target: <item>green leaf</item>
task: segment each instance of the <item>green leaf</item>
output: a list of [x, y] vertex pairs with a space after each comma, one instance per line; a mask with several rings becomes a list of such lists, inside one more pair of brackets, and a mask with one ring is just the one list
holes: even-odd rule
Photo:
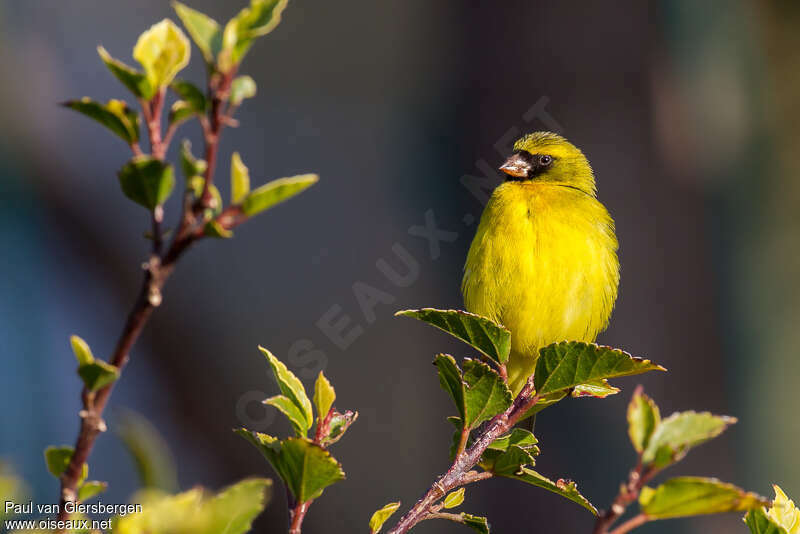
[[399, 311], [394, 315], [414, 318], [432, 325], [467, 343], [480, 352], [498, 363], [503, 364], [508, 360], [511, 343], [511, 333], [505, 327], [486, 318], [478, 315], [459, 310], [440, 310], [429, 308]]
[[269, 435], [239, 429], [235, 431], [256, 446], [267, 459], [291, 491], [298, 503], [318, 498], [326, 487], [344, 478], [344, 474], [338, 462], [324, 449], [304, 438], [291, 438], [281, 441]]
[[777, 484], [772, 486], [775, 492], [775, 497], [769, 510], [766, 511], [766, 515], [774, 522], [784, 528], [791, 534], [796, 534], [800, 529], [800, 511]]
[[243, 201], [250, 191], [250, 182], [249, 171], [242, 161], [238, 152], [234, 152], [231, 161], [231, 203], [237, 204]]
[[[44, 454], [46, 463], [48, 470], [54, 477], [59, 478], [66, 470], [69, 465], [74, 451], [73, 447], [67, 446], [50, 446], [45, 449]], [[88, 464], [84, 463], [78, 483], [82, 483], [88, 476]]]
[[223, 51], [219, 58], [220, 69], [226, 71], [240, 63], [256, 37], [266, 35], [274, 29], [280, 21], [281, 14], [289, 0], [251, 0], [251, 6], [243, 9], [226, 24], [223, 34]]
[[483, 422], [487, 421], [496, 415], [503, 412], [510, 407], [513, 401], [511, 391], [498, 373], [488, 365], [478, 360], [465, 359], [463, 363], [463, 379], [466, 386], [465, 393], [466, 423], [472, 430]]
[[455, 404], [459, 414], [459, 421], [463, 423], [466, 417], [465, 396], [465, 386], [462, 377], [461, 371], [458, 367], [455, 360], [451, 355], [445, 354], [440, 354], [435, 357], [434, 364], [437, 368], [441, 387], [450, 395]]
[[202, 507], [207, 515], [206, 525], [203, 531], [207, 534], [243, 534], [251, 531], [253, 521], [263, 510], [270, 497], [272, 486], [272, 480], [261, 478], [254, 478], [241, 481], [224, 489], [206, 501]]
[[401, 504], [399, 501], [387, 504], [373, 513], [369, 522], [370, 534], [377, 534], [381, 529], [384, 523], [394, 514]]
[[562, 496], [580, 505], [596, 515], [598, 510], [578, 491], [576, 483], [569, 480], [559, 479], [555, 482], [547, 478], [535, 471], [529, 468], [522, 468], [521, 474], [505, 475], [500, 475], [507, 478], [511, 478], [517, 480], [542, 488]]
[[253, 97], [256, 95], [257, 87], [255, 82], [252, 77], [246, 75], [235, 77], [231, 84], [229, 99], [232, 106], [239, 106], [244, 99]]
[[233, 237], [233, 232], [229, 230], [222, 226], [218, 221], [214, 220], [210, 220], [205, 224], [204, 229], [204, 235], [209, 237], [226, 239]]
[[183, 100], [176, 100], [171, 107], [168, 116], [168, 121], [169, 125], [177, 125], [197, 115], [191, 104]]
[[[191, 142], [185, 139], [182, 143], [180, 154], [181, 166], [184, 176], [187, 181], [196, 176], [202, 175], [206, 170], [207, 166], [204, 160], [195, 158], [191, 150]], [[199, 185], [202, 189], [203, 182]]]
[[119, 171], [118, 175], [123, 193], [131, 200], [151, 210], [162, 204], [170, 195], [174, 187], [174, 178], [172, 166], [150, 156], [140, 156], [132, 159]]
[[222, 32], [218, 23], [210, 17], [179, 2], [173, 2], [173, 6], [178, 16], [193, 40], [203, 55], [205, 60], [208, 65], [214, 65], [216, 60], [217, 55], [221, 49], [222, 37]]
[[78, 368], [78, 373], [84, 383], [85, 387], [90, 391], [95, 391], [104, 387], [112, 383], [118, 379], [120, 375], [118, 368], [101, 360], [94, 360], [93, 362], [80, 365]]
[[596, 398], [604, 398], [619, 393], [620, 389], [611, 385], [604, 379], [601, 380], [580, 384], [574, 387], [571, 392], [571, 397], [584, 397], [588, 396]]
[[637, 452], [642, 453], [647, 447], [651, 437], [661, 421], [660, 411], [658, 407], [652, 399], [643, 393], [641, 386], [636, 389], [628, 407], [627, 413], [627, 417], [629, 428], [628, 433], [634, 448]]
[[358, 412], [346, 411], [344, 413], [340, 413], [334, 410], [334, 411], [329, 423], [328, 432], [327, 436], [323, 437], [321, 444], [322, 446], [327, 447], [338, 441], [349, 428], [358, 418]]
[[293, 427], [298, 437], [306, 437], [308, 431], [310, 427], [303, 413], [291, 399], [283, 395], [277, 395], [263, 401], [264, 404], [270, 405], [281, 411], [289, 420]]
[[464, 513], [462, 513], [461, 516], [463, 521], [465, 525], [482, 534], [490, 534], [490, 526], [488, 522], [487, 518]]
[[720, 435], [727, 427], [736, 422], [735, 418], [724, 416], [719, 416], [706, 412], [699, 413], [692, 411], [687, 411], [673, 414], [660, 422], [653, 432], [651, 437], [643, 453], [642, 460], [645, 464], [653, 463], [657, 467], [662, 468], [683, 458], [691, 448]]
[[587, 383], [610, 378], [633, 375], [655, 370], [666, 370], [660, 366], [643, 359], [634, 357], [624, 351], [594, 344], [573, 341], [552, 344], [541, 349], [536, 367], [534, 381], [537, 395], [542, 395], [572, 388]]
[[270, 365], [281, 392], [284, 396], [288, 397], [293, 404], [297, 407], [303, 418], [305, 428], [310, 428], [313, 423], [313, 415], [311, 402], [308, 398], [302, 383], [291, 371], [266, 348], [259, 346], [259, 349], [267, 359]]
[[477, 360], [465, 359], [463, 375], [452, 356], [444, 354], [438, 354], [435, 359], [434, 363], [437, 367], [441, 386], [453, 399], [458, 410], [461, 421], [471, 429], [475, 428], [483, 422], [506, 410], [512, 403], [511, 392], [498, 374], [486, 364]]
[[137, 113], [129, 108], [125, 102], [120, 100], [111, 100], [105, 105], [85, 97], [79, 100], [67, 101], [63, 105], [95, 120], [106, 127], [130, 145], [139, 141], [139, 117]]
[[76, 335], [69, 337], [73, 352], [79, 364], [80, 365], [92, 363], [95, 359], [89, 346], [83, 339]]
[[174, 457], [166, 441], [155, 426], [143, 416], [127, 409], [118, 419], [115, 428], [115, 432], [133, 459], [140, 482], [142, 487], [172, 492], [178, 489], [177, 475]]
[[335, 390], [327, 379], [322, 371], [320, 371], [315, 384], [313, 401], [317, 411], [318, 425], [324, 420], [331, 408], [336, 397]]
[[192, 83], [185, 80], [177, 79], [172, 82], [170, 86], [175, 92], [189, 107], [192, 111], [198, 114], [202, 114], [206, 109], [206, 98], [202, 91]]
[[209, 494], [200, 487], [175, 495], [166, 495], [162, 492], [152, 490], [141, 492], [133, 498], [133, 502], [142, 505], [143, 512], [116, 517], [110, 530], [118, 534], [244, 534], [250, 530], [253, 520], [263, 510], [271, 492], [271, 481], [267, 479], [247, 479], [222, 490], [215, 495]]
[[314, 174], [306, 174], [274, 180], [250, 192], [244, 199], [242, 205], [242, 210], [245, 215], [252, 216], [264, 211], [300, 193], [318, 181], [318, 176]]
[[744, 519], [746, 524], [750, 530], [751, 534], [789, 534], [789, 531], [767, 515], [763, 508], [758, 508], [748, 511]]
[[509, 433], [501, 436], [489, 445], [488, 449], [502, 452], [507, 451], [510, 446], [515, 445], [524, 449], [536, 451], [534, 455], [538, 455], [538, 440], [530, 431], [516, 427]]
[[155, 93], [155, 89], [149, 82], [146, 76], [141, 72], [112, 57], [102, 46], [98, 46], [97, 51], [104, 63], [114, 76], [134, 94], [138, 98], [146, 100], [150, 100]]
[[462, 487], [457, 490], [452, 492], [445, 496], [443, 503], [443, 508], [448, 509], [456, 508], [462, 504], [464, 500], [465, 494], [465, 489], [466, 488]]
[[106, 482], [96, 481], [87, 481], [82, 484], [78, 490], [78, 501], [84, 502], [105, 491], [108, 485]]
[[[516, 445], [510, 445], [506, 451], [500, 452], [493, 450], [489, 450], [485, 451], [480, 464], [481, 467], [499, 476], [511, 476], [524, 474], [523, 468], [528, 465], [533, 465], [535, 461], [531, 452]], [[534, 452], [538, 453], [538, 449]]]
[[679, 477], [668, 480], [655, 489], [648, 487], [643, 488], [639, 497], [639, 502], [642, 512], [650, 519], [662, 519], [749, 510], [763, 506], [769, 502], [764, 498], [713, 478], [691, 477]]
[[148, 81], [152, 88], [160, 88], [170, 84], [178, 72], [188, 64], [190, 56], [190, 45], [188, 39], [177, 25], [168, 19], [164, 19], [140, 35], [133, 51], [133, 56], [142, 66]]

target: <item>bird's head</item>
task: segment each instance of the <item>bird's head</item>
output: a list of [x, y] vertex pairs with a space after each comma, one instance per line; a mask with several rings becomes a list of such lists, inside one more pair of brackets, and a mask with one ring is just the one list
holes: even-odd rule
[[499, 169], [507, 175], [506, 180], [524, 183], [550, 183], [574, 188], [592, 196], [596, 194], [594, 176], [588, 161], [580, 150], [561, 136], [550, 132], [536, 132], [525, 135], [515, 142], [513, 153]]

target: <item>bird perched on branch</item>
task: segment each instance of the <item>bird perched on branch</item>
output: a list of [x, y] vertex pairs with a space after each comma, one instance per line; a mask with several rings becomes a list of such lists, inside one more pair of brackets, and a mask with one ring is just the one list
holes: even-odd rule
[[513, 153], [500, 168], [507, 180], [495, 189], [483, 213], [465, 264], [462, 288], [466, 310], [498, 321], [511, 331], [512, 347], [507, 367], [509, 383], [515, 396], [533, 372], [539, 349], [552, 343], [567, 340], [592, 342], [607, 325], [617, 296], [619, 269], [614, 223], [605, 207], [597, 200], [594, 176], [588, 161], [581, 151], [561, 136], [548, 132], [536, 132], [524, 136], [515, 143]]

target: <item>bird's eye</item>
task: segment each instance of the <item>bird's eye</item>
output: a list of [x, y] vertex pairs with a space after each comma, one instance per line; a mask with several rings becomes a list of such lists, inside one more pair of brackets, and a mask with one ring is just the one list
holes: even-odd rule
[[540, 156], [539, 161], [542, 166], [548, 166], [552, 163], [553, 159], [551, 156], [547, 155], [544, 155]]

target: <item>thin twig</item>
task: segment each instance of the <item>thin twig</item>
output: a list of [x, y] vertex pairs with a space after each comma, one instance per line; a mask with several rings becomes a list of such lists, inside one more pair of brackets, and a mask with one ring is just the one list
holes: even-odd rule
[[649, 520], [647, 516], [643, 514], [640, 514], [623, 523], [614, 530], [609, 533], [611, 534], [625, 534], [647, 522]]
[[289, 530], [289, 534], [301, 534], [302, 523], [313, 500], [309, 500], [302, 503], [297, 504], [290, 512], [291, 521]]
[[[185, 207], [180, 226], [167, 251], [162, 254], [161, 223], [163, 219], [163, 209], [158, 205], [152, 212], [153, 250], [150, 260], [146, 263], [143, 283], [109, 361], [121, 373], [128, 361], [130, 352], [155, 308], [161, 304], [161, 293], [165, 283], [173, 271], [178, 260], [194, 242], [203, 236], [202, 229], [193, 228], [196, 217], [189, 205]], [[89, 392], [84, 388], [81, 395], [84, 408], [80, 411], [81, 424], [71, 460], [61, 477], [59, 520], [66, 520], [69, 516], [65, 508], [66, 502], [76, 502], [78, 486], [83, 467], [87, 462], [97, 437], [107, 429], [102, 415], [114, 386], [113, 382], [95, 392]], [[161, 139], [161, 118], [165, 93], [162, 88], [149, 102], [141, 101], [142, 113], [147, 124], [152, 156], [158, 159], [164, 159], [171, 135]], [[206, 146], [206, 153], [216, 154], [219, 137], [219, 129], [210, 140], [212, 147]], [[213, 180], [213, 166], [210, 161], [206, 173], [206, 184]], [[132, 143], [131, 148], [135, 156], [143, 156], [139, 143]], [[301, 523], [304, 511], [299, 519]]]
[[630, 472], [627, 482], [621, 485], [619, 492], [609, 509], [598, 515], [592, 534], [607, 534], [609, 529], [613, 524], [626, 510], [628, 506], [636, 500], [645, 484], [657, 474], [658, 470], [652, 467], [644, 468], [640, 458], [636, 467]]
[[479, 461], [485, 450], [501, 435], [510, 430], [523, 415], [539, 401], [539, 395], [533, 395], [533, 381], [532, 376], [523, 388], [510, 407], [504, 412], [494, 417], [473, 445], [457, 456], [450, 468], [445, 474], [438, 478], [425, 494], [399, 521], [387, 534], [404, 534], [420, 521], [424, 519], [433, 512], [434, 505], [450, 491], [463, 485], [490, 477], [492, 473], [480, 473], [471, 470]]

